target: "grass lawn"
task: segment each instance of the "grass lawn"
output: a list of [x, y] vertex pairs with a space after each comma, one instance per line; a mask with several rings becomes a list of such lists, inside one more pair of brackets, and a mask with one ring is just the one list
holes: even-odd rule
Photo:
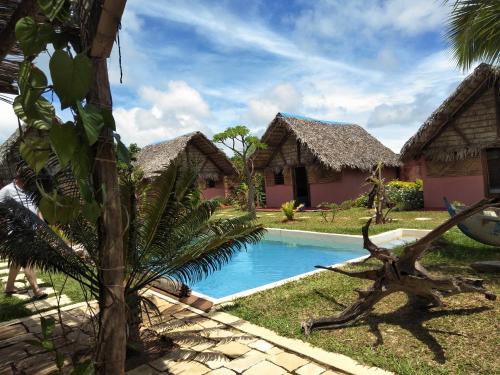
[[[309, 211], [296, 213], [295, 220], [286, 222], [281, 211], [266, 212], [262, 211], [257, 212], [257, 218], [265, 227], [326, 232], [352, 234], [361, 234], [361, 228], [366, 222], [368, 217], [372, 216], [373, 210], [362, 208], [354, 208], [347, 210], [338, 212], [333, 223], [325, 222], [322, 218], [319, 212], [315, 212]], [[448, 213], [441, 211], [410, 211], [406, 212], [393, 212], [388, 216], [394, 220], [386, 225], [379, 225], [371, 224], [370, 233], [374, 234], [398, 228], [432, 229], [444, 221], [448, 218]], [[242, 211], [235, 209], [222, 209], [214, 216], [219, 217], [228, 217], [241, 215]], [[431, 220], [414, 220], [417, 218], [425, 218]]]
[[[58, 294], [58, 296], [61, 292], [69, 297], [73, 303], [81, 302], [85, 300], [84, 294], [79, 284], [75, 281], [62, 274], [55, 273], [39, 272], [38, 270], [37, 275], [38, 279], [41, 279], [44, 283], [39, 286], [48, 287], [53, 287]], [[3, 292], [5, 286], [0, 280], [0, 322], [29, 316], [34, 314], [26, 306], [30, 304], [32, 300], [24, 300], [14, 297], [6, 297]]]
[[[237, 300], [234, 305], [224, 307], [225, 311], [257, 324], [271, 329], [284, 336], [300, 339], [327, 350], [345, 354], [365, 364], [376, 366], [402, 374], [500, 374], [500, 358], [497, 351], [500, 346], [500, 310], [498, 301], [489, 301], [479, 294], [464, 294], [445, 298], [446, 307], [417, 311], [405, 306], [406, 298], [404, 294], [391, 295], [377, 304], [373, 313], [365, 320], [352, 327], [329, 331], [316, 331], [306, 337], [301, 333], [300, 322], [308, 318], [335, 315], [356, 299], [354, 288], [367, 287], [371, 283], [330, 272], [323, 272], [308, 278]], [[500, 295], [500, 277], [486, 274], [476, 274], [467, 265], [476, 260], [500, 260], [500, 249], [482, 245], [464, 236], [456, 229], [451, 229], [436, 245], [436, 249], [425, 257], [422, 262], [432, 272], [485, 278], [488, 289]], [[399, 224], [376, 228], [374, 232], [400, 226], [426, 228], [432, 227], [446, 217], [444, 213], [435, 212], [395, 213], [394, 217], [408, 218]], [[292, 227], [299, 229], [316, 230], [325, 230], [329, 228], [314, 218]], [[259, 212], [260, 219], [266, 226], [279, 225], [279, 218], [263, 218]], [[353, 223], [338, 232], [356, 233], [361, 225]], [[415, 223], [410, 219], [418, 216], [433, 217], [433, 221]], [[281, 224], [282, 228], [289, 228], [288, 224]]]

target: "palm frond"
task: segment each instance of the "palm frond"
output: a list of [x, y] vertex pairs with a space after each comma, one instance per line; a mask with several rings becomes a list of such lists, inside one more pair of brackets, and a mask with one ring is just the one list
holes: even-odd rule
[[452, 8], [448, 26], [447, 36], [451, 43], [454, 58], [459, 66], [464, 69], [469, 69], [474, 62], [484, 62], [492, 64], [500, 64], [500, 2], [497, 0], [455, 0]]
[[0, 257], [5, 258], [21, 266], [35, 266], [45, 271], [62, 272], [89, 287], [92, 292], [96, 292], [98, 283], [97, 275], [94, 269], [88, 265], [43, 221], [36, 215], [13, 199], [8, 199], [0, 202]]

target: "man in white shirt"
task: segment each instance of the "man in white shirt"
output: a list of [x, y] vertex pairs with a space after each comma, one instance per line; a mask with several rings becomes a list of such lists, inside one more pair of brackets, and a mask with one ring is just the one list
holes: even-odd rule
[[[0, 190], [0, 201], [10, 198], [15, 200], [31, 211], [36, 215], [40, 215], [40, 214], [36, 206], [28, 196], [23, 189], [24, 185], [21, 172], [18, 168], [16, 172], [16, 176], [13, 182], [7, 185]], [[42, 299], [47, 298], [47, 294], [41, 290], [36, 281], [36, 273], [32, 267], [24, 267], [24, 272], [34, 294], [33, 299], [39, 300]], [[9, 271], [8, 279], [6, 284], [4, 293], [8, 296], [20, 292], [20, 290], [16, 288], [14, 284], [17, 276], [21, 268], [15, 264], [11, 263]]]

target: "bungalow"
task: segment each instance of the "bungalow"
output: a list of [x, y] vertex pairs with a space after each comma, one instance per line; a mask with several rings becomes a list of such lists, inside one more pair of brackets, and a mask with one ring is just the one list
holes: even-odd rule
[[500, 93], [499, 89], [500, 67], [494, 67], [482, 63], [473, 71], [425, 122], [414, 136], [410, 138], [402, 148], [401, 159], [404, 163], [406, 172], [423, 178], [424, 188], [424, 208], [444, 208], [443, 197], [469, 204], [475, 203], [484, 197], [500, 193]]
[[152, 144], [142, 148], [137, 157], [137, 163], [141, 168], [144, 173], [144, 178], [149, 179], [153, 178], [161, 169], [165, 168], [175, 160], [184, 163], [197, 165], [199, 169], [199, 182], [202, 189], [202, 195], [204, 199], [208, 199], [218, 197], [225, 197], [226, 191], [225, 177], [234, 175], [237, 173], [234, 167], [225, 154], [203, 134], [200, 132], [195, 132], [180, 136], [174, 139], [156, 144]]
[[355, 198], [369, 189], [364, 182], [374, 166], [381, 162], [385, 164], [384, 177], [388, 180], [396, 178], [399, 164], [397, 155], [386, 147], [359, 125], [317, 120], [285, 113], [278, 113], [260, 140], [268, 145], [267, 149], [258, 151], [253, 155], [254, 168], [264, 171], [267, 207], [278, 207], [284, 202], [294, 199], [312, 208], [323, 202], [340, 202]]

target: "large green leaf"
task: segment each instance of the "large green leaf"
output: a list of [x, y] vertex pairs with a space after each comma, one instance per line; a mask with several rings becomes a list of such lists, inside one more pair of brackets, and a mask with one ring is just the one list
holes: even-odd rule
[[20, 143], [19, 149], [22, 158], [27, 162], [30, 167], [38, 173], [44, 166], [50, 155], [50, 146], [46, 139], [40, 138], [29, 138]]
[[51, 21], [52, 21], [56, 18], [63, 7], [65, 3], [65, 0], [38, 0], [38, 4], [40, 8], [47, 18]]
[[34, 105], [34, 109], [31, 114], [32, 116], [28, 117], [25, 112], [22, 104], [23, 98], [20, 94], [14, 99], [13, 104], [13, 108], [15, 113], [21, 121], [35, 127], [40, 128], [39, 121], [44, 122], [47, 129], [53, 121], [53, 119], [55, 116], [55, 110], [51, 103], [42, 97], [38, 98]]
[[45, 75], [39, 68], [33, 67], [31, 70], [29, 78], [29, 82], [24, 93], [20, 94], [24, 97], [23, 104], [23, 108], [25, 112], [28, 117], [37, 117], [37, 108], [35, 104], [37, 102], [48, 83], [47, 79]]
[[37, 55], [46, 48], [46, 45], [52, 36], [53, 30], [49, 24], [37, 24], [33, 18], [29, 17], [23, 17], [16, 22], [15, 31], [16, 39], [18, 40], [25, 56]]
[[77, 101], [82, 100], [86, 95], [90, 87], [92, 75], [92, 67], [90, 59], [85, 54], [78, 54], [74, 59], [66, 52], [62, 50], [56, 50], [50, 60], [49, 66], [53, 82], [54, 89], [60, 100], [62, 109], [66, 108], [72, 105]]
[[65, 167], [72, 159], [76, 149], [79, 141], [77, 133], [76, 128], [72, 122], [68, 122], [62, 125], [55, 123], [51, 127], [49, 135], [51, 143], [52, 148], [57, 155], [60, 163], [62, 167]]
[[102, 212], [100, 205], [94, 200], [92, 202], [84, 204], [82, 208], [82, 213], [84, 217], [88, 220], [93, 223], [95, 223], [100, 216]]
[[117, 143], [117, 158], [119, 161], [124, 163], [128, 165], [130, 164], [130, 153], [128, 149], [123, 143], [121, 140], [120, 136], [117, 134], [115, 134], [115, 138]]
[[75, 150], [72, 160], [72, 169], [74, 174], [76, 178], [81, 179], [85, 179], [89, 176], [91, 169], [90, 152], [91, 152], [90, 148], [87, 144], [83, 142], [79, 142]]
[[75, 218], [79, 211], [79, 204], [78, 199], [65, 196], [56, 193], [52, 194], [45, 194], [41, 199], [39, 203], [39, 208], [45, 220], [46, 220], [51, 224], [66, 224]]
[[78, 111], [82, 119], [83, 126], [88, 140], [89, 145], [93, 145], [97, 140], [99, 136], [101, 130], [104, 125], [104, 120], [102, 115], [99, 109], [93, 105], [87, 104], [84, 108], [79, 102], [77, 104]]

